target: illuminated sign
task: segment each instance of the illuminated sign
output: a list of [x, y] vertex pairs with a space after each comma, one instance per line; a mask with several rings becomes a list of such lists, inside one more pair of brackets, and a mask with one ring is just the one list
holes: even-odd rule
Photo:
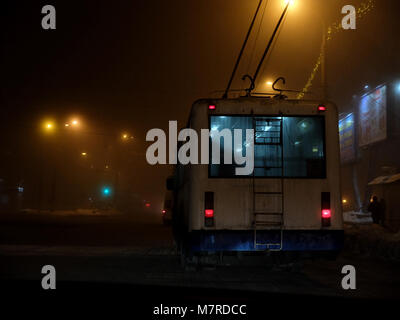
[[382, 86], [371, 93], [364, 96], [361, 99], [359, 107], [359, 146], [364, 146], [386, 139], [387, 135], [387, 111], [386, 86]]
[[354, 115], [352, 112], [345, 117], [339, 120], [339, 127], [340, 149], [341, 162], [347, 162], [355, 160], [355, 142]]

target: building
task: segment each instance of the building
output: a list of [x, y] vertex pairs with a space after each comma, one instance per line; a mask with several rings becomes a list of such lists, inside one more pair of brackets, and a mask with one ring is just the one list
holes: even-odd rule
[[386, 221], [386, 226], [392, 229], [399, 230], [400, 209], [400, 197], [392, 197], [385, 199], [396, 187], [397, 182], [393, 181], [393, 186], [384, 185], [389, 193], [381, 192], [376, 179], [380, 177], [392, 176], [400, 173], [400, 81], [392, 81], [366, 91], [363, 95], [354, 98], [349, 113], [340, 114], [339, 124], [342, 170], [342, 193], [344, 210], [365, 211], [372, 196], [376, 195], [385, 200], [387, 208], [391, 208], [391, 216]]

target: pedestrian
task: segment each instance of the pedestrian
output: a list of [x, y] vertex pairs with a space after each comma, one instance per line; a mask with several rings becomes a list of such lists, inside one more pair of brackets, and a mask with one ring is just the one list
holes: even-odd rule
[[368, 211], [371, 212], [373, 221], [373, 223], [378, 224], [380, 219], [381, 209], [381, 205], [378, 200], [377, 196], [374, 196], [371, 203], [370, 203], [368, 207]]

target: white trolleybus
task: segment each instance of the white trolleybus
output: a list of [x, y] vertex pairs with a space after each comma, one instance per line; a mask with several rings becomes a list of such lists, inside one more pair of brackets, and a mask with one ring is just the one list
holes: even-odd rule
[[[195, 130], [200, 138], [201, 129], [210, 129], [209, 164], [176, 165], [174, 175], [167, 180], [167, 188], [174, 191], [173, 227], [176, 240], [184, 256], [213, 252], [217, 253], [241, 251], [249, 252], [260, 251], [285, 251], [315, 253], [337, 253], [343, 245], [343, 229], [340, 192], [338, 114], [336, 106], [329, 102], [253, 97], [229, 99], [206, 99], [196, 101], [192, 107], [187, 127]], [[241, 166], [234, 162], [226, 164], [222, 155], [220, 164], [212, 164], [211, 159], [214, 151], [211, 146], [213, 130], [254, 129], [254, 169], [248, 175], [236, 175], [236, 169]], [[244, 148], [237, 150], [233, 146], [229, 152], [245, 152]], [[221, 155], [226, 142], [221, 136]]]

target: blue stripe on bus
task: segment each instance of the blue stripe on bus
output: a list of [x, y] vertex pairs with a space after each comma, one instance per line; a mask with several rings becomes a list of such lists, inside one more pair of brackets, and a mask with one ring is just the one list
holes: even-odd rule
[[[254, 235], [254, 230], [201, 230], [190, 232], [187, 236], [186, 242], [190, 251], [256, 251], [270, 249], [279, 249], [281, 245], [271, 245], [280, 243], [281, 230], [257, 230], [257, 241], [260, 245], [255, 246]], [[344, 234], [343, 230], [283, 230], [283, 240], [282, 251], [335, 251], [340, 250], [343, 246], [344, 238]]]

